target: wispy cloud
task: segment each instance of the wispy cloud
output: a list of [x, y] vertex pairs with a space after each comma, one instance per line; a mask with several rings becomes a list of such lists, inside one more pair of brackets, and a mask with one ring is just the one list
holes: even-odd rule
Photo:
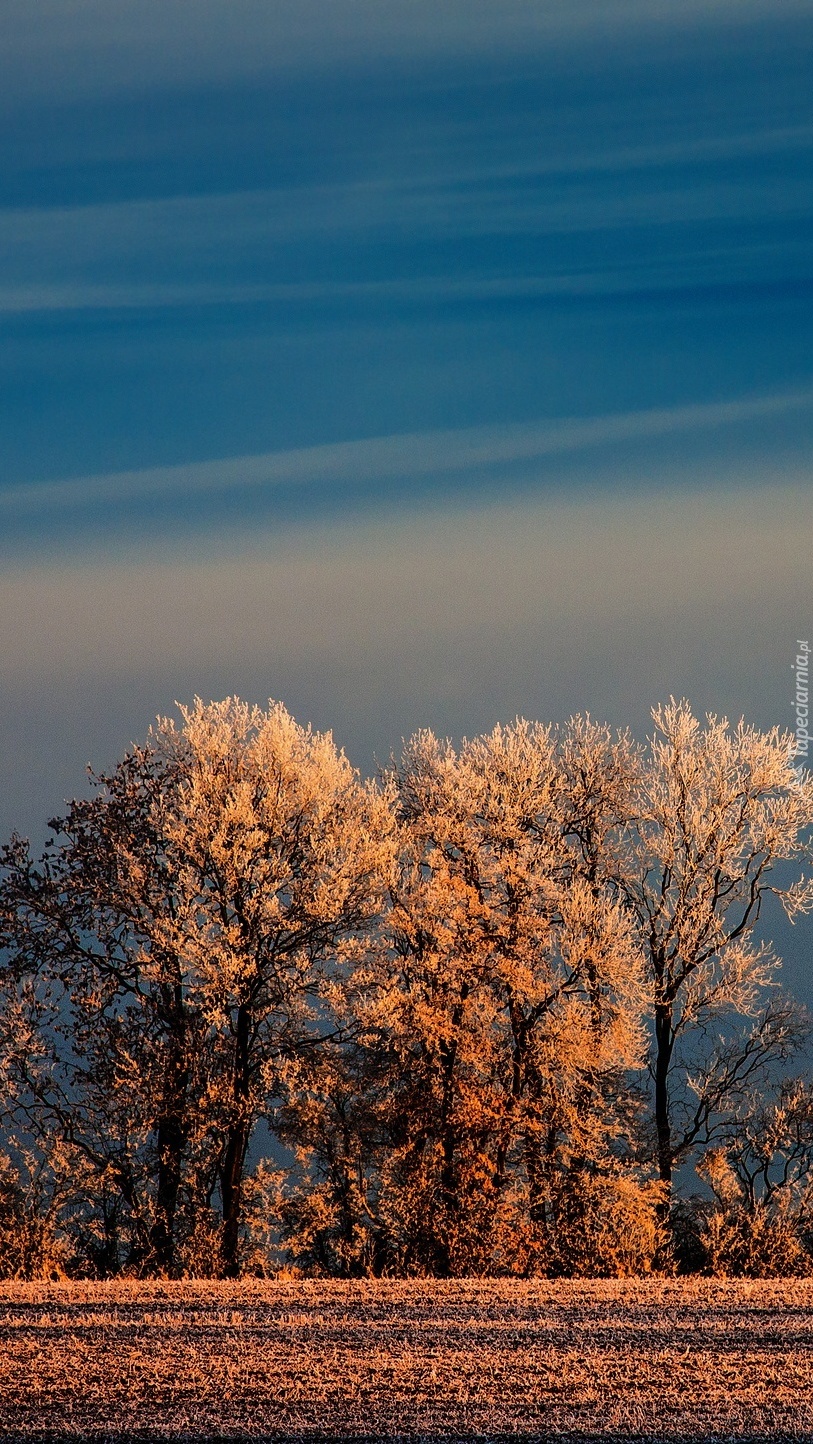
[[[650, 290], [758, 283], [767, 278], [803, 279], [810, 276], [810, 245], [800, 224], [811, 216], [812, 127], [759, 127], [639, 145], [613, 142], [585, 149], [582, 136], [545, 146], [543, 132], [523, 140], [519, 162], [512, 134], [500, 137], [485, 156], [461, 136], [453, 119], [434, 116], [431, 142], [413, 153], [405, 133], [382, 174], [373, 155], [367, 158], [367, 173], [329, 184], [287, 184], [228, 192], [162, 196], [84, 204], [0, 208], [0, 316], [238, 306], [413, 306], [566, 296], [618, 295]], [[504, 242], [520, 247], [506, 254]]]
[[806, 248], [784, 246], [784, 272], [778, 279], [761, 276], [764, 249], [740, 247], [740, 255], [710, 272], [708, 265], [682, 265], [676, 277], [674, 263], [618, 266], [541, 275], [473, 276], [469, 277], [427, 276], [370, 281], [287, 282], [276, 284], [90, 284], [38, 285], [0, 288], [0, 315], [8, 318], [68, 314], [180, 310], [243, 309], [259, 306], [281, 309], [321, 308], [321, 325], [334, 307], [352, 307], [356, 316], [381, 308], [403, 310], [525, 301], [630, 298], [684, 293], [687, 297], [710, 290], [722, 293], [769, 287], [773, 291], [790, 290], [809, 283]]
[[0, 491], [0, 521], [38, 520], [112, 503], [120, 510], [166, 498], [191, 500], [215, 493], [266, 491], [329, 484], [340, 496], [342, 487], [421, 477], [475, 477], [481, 473], [623, 442], [706, 431], [813, 408], [813, 384], [801, 389], [722, 402], [661, 408], [583, 418], [567, 418], [522, 424], [437, 430], [384, 436], [198, 462], [7, 487]]
[[[433, 0], [276, 0], [196, 0], [194, 7], [182, 0], [70, 0], [5, 0], [0, 16], [1, 73], [7, 93], [96, 93], [164, 81], [215, 79], [267, 69], [357, 61], [372, 56], [470, 55], [514, 52], [569, 39], [613, 38], [628, 30], [678, 31], [693, 26], [737, 24], [764, 17], [777, 20], [776, 0], [682, 0], [681, 5], [664, 5], [661, 0], [510, 0], [449, 0], [441, 7]], [[782, 0], [782, 18], [811, 15], [809, 0]]]
[[[323, 240], [329, 233], [332, 245], [408, 237], [415, 243], [430, 240], [609, 232], [632, 227], [651, 227], [679, 219], [681, 225], [805, 216], [811, 211], [809, 178], [803, 168], [795, 175], [738, 165], [734, 174], [686, 167], [705, 158], [690, 147], [666, 147], [534, 160], [521, 167], [483, 164], [473, 172], [464, 156], [457, 167], [417, 179], [408, 174], [314, 186], [303, 185], [229, 193], [133, 200], [101, 204], [0, 210], [0, 250], [4, 280], [0, 302], [5, 309], [42, 309], [51, 293], [53, 305], [110, 303], [118, 295], [150, 294], [157, 301], [191, 289], [189, 275], [226, 295], [221, 272], [227, 259], [230, 279], [236, 269], [290, 270], [285, 250], [272, 260], [267, 248]], [[813, 131], [803, 128], [776, 135], [714, 142], [705, 159], [736, 162], [794, 151], [813, 151]], [[132, 278], [126, 286], [118, 280], [123, 268]], [[99, 281], [100, 272], [116, 279]]]

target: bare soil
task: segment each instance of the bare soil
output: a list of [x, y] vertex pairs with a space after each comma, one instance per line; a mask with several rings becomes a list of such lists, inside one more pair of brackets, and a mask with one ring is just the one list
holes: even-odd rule
[[561, 1283], [497, 1281], [154, 1283], [0, 1284], [0, 1438], [92, 1441], [269, 1439], [278, 1440], [514, 1440], [813, 1441], [813, 1281], [663, 1281], [639, 1280]]

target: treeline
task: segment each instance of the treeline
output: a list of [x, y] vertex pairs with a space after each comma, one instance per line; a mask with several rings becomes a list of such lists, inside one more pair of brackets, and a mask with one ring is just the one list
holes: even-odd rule
[[762, 901], [771, 893], [792, 918], [813, 907], [813, 885], [804, 875], [813, 818], [813, 783], [793, 769], [790, 738], [711, 718], [699, 724], [686, 702], [657, 709], [647, 746], [582, 717], [559, 729], [521, 721], [455, 747], [421, 731], [379, 780], [363, 781], [328, 735], [301, 728], [279, 703], [263, 711], [232, 700], [180, 709], [50, 825], [53, 834], [39, 860], [16, 835], [0, 852], [2, 1143], [0, 1150], [0, 1272], [8, 1276], [227, 1276], [292, 1269], [327, 1275], [618, 1275], [658, 1269], [763, 1274], [813, 1271], [813, 1087], [801, 1074], [809, 1020], [774, 984], [777, 960], [758, 932]]

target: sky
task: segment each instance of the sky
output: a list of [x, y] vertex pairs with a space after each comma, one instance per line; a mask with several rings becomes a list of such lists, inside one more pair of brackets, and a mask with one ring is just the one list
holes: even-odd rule
[[[686, 694], [696, 709], [791, 728], [796, 639], [811, 637], [813, 427], [813, 0], [445, 0], [0, 0], [0, 830], [43, 840], [47, 821], [85, 787], [85, 764], [106, 768], [177, 702], [236, 694], [255, 702], [281, 698], [300, 721], [327, 728], [368, 773], [420, 725], [459, 738], [520, 715], [556, 721], [583, 710], [645, 736], [653, 703]], [[782, 936], [791, 984], [813, 997], [807, 962], [813, 928]]]

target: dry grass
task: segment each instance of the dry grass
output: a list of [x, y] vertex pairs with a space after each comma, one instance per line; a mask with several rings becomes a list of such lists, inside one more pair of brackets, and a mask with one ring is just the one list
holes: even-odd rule
[[672, 1440], [813, 1439], [813, 1282], [619, 1281], [591, 1283], [497, 1282], [336, 1283], [298, 1282], [0, 1285], [0, 1436], [24, 1439], [170, 1439], [392, 1437], [456, 1440], [505, 1436]]

